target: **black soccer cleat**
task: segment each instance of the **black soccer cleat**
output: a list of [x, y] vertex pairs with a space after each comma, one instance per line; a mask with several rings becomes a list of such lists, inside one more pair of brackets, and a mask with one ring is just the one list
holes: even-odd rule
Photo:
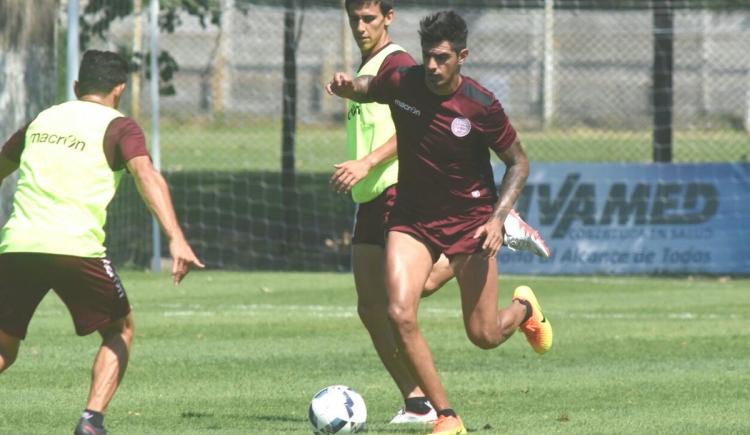
[[91, 422], [86, 419], [82, 417], [77, 425], [75, 430], [74, 435], [106, 435], [108, 433], [104, 427], [100, 427], [94, 426]]

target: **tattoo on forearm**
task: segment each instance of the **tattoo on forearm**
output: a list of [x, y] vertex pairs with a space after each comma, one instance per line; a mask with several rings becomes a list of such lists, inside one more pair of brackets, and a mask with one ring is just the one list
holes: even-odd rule
[[499, 198], [492, 216], [494, 218], [500, 218], [504, 220], [523, 189], [528, 175], [528, 168], [520, 165], [512, 165], [507, 168], [500, 187]]

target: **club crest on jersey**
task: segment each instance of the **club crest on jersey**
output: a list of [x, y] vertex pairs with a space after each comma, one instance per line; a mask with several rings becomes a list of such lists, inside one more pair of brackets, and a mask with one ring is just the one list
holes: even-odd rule
[[459, 118], [454, 119], [451, 124], [451, 130], [453, 134], [457, 137], [465, 137], [470, 133], [471, 129], [471, 124], [469, 120], [465, 118]]

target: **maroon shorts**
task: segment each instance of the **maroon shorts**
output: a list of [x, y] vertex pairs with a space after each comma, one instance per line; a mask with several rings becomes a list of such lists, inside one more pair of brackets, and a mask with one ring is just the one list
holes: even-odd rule
[[481, 252], [485, 237], [473, 238], [477, 229], [486, 223], [492, 214], [494, 209], [493, 205], [486, 205], [473, 208], [465, 213], [434, 220], [426, 220], [394, 208], [390, 214], [387, 225], [388, 231], [395, 231], [408, 234], [424, 243], [432, 254], [433, 262], [437, 261], [441, 253], [450, 259], [455, 255]]
[[107, 258], [86, 258], [70, 256], [36, 253], [0, 253], [0, 329], [13, 336], [23, 339], [26, 335], [29, 323], [36, 308], [48, 291], [52, 288], [66, 305], [73, 319], [77, 335], [87, 335], [110, 323], [127, 315], [131, 310], [125, 291], [113, 266]]
[[358, 204], [355, 220], [354, 232], [352, 240], [352, 244], [372, 244], [385, 247], [385, 224], [387, 221], [389, 213], [395, 201], [396, 193], [396, 186], [393, 185], [389, 187], [377, 197], [368, 202]]

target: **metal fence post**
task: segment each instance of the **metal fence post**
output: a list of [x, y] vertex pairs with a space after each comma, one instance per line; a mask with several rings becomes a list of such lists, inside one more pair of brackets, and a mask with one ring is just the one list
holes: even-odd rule
[[673, 51], [674, 29], [672, 4], [670, 0], [662, 0], [655, 3], [653, 7], [654, 56], [653, 69], [653, 158], [654, 162], [671, 162], [672, 158], [673, 100], [672, 88], [673, 70]]
[[[161, 164], [159, 136], [159, 85], [158, 48], [158, 39], [159, 27], [158, 23], [159, 13], [159, 0], [150, 0], [150, 7], [149, 12], [150, 20], [149, 24], [150, 28], [150, 89], [152, 120], [152, 135], [151, 152], [154, 166], [157, 170], [161, 170]], [[151, 270], [155, 272], [161, 272], [161, 236], [159, 223], [155, 217], [152, 217], [152, 249]]]
[[79, 50], [79, 27], [78, 23], [79, 17], [79, 9], [78, 0], [68, 0], [68, 5], [67, 16], [68, 14], [67, 31], [66, 76], [66, 92], [67, 100], [71, 101], [76, 99], [73, 83], [77, 79]]
[[544, 60], [543, 91], [543, 124], [545, 128], [549, 127], [555, 115], [555, 87], [554, 80], [555, 70], [554, 23], [554, 0], [545, 0], [544, 25]]

